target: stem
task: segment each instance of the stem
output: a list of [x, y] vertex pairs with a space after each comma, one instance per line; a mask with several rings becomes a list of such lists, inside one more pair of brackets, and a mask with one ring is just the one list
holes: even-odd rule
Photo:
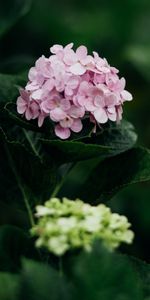
[[14, 163], [13, 159], [8, 148], [6, 144], [5, 145], [5, 149], [8, 156], [8, 159], [11, 166], [12, 170], [14, 174], [20, 190], [22, 194], [25, 205], [27, 211], [31, 226], [33, 227], [35, 225], [34, 222], [34, 221], [31, 208], [30, 207], [30, 206], [25, 190], [22, 183], [21, 184], [21, 180], [17, 172], [16, 167]]
[[63, 178], [60, 183], [56, 185], [55, 189], [54, 190], [51, 195], [51, 199], [52, 198], [56, 197], [63, 184], [64, 180]]

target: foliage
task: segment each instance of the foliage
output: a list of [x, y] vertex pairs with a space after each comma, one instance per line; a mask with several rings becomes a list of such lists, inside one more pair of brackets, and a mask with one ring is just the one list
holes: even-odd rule
[[[28, 26], [24, 27], [25, 18], [18, 22], [31, 8], [31, 0], [6, 0], [0, 2], [0, 36], [1, 40], [0, 83], [0, 206], [0, 300], [21, 300], [25, 299], [34, 300], [61, 299], [70, 300], [87, 298], [87, 300], [128, 299], [146, 300], [150, 299], [150, 268], [149, 264], [138, 259], [121, 254], [121, 249], [117, 252], [109, 252], [98, 243], [90, 253], [75, 251], [66, 254], [61, 261], [43, 249], [37, 251], [28, 229], [35, 224], [33, 214], [35, 205], [41, 205], [52, 196], [59, 195], [60, 197], [67, 196], [73, 198], [80, 197], [86, 202], [96, 205], [107, 201], [116, 202], [114, 207], [127, 210], [127, 202], [129, 206], [127, 214], [134, 221], [138, 214], [142, 217], [139, 222], [133, 224], [136, 235], [134, 244], [139, 246], [144, 235], [144, 230], [148, 226], [149, 214], [145, 199], [149, 200], [149, 193], [145, 197], [146, 189], [144, 182], [148, 184], [150, 177], [150, 153], [148, 149], [140, 146], [137, 142], [137, 135], [133, 126], [130, 122], [124, 120], [119, 124], [110, 123], [99, 130], [95, 136], [91, 132], [91, 127], [85, 123], [84, 130], [79, 134], [75, 134], [66, 141], [57, 140], [53, 133], [53, 126], [51, 122], [46, 122], [40, 130], [37, 126], [36, 121], [30, 122], [25, 120], [16, 113], [16, 99], [19, 93], [19, 87], [24, 86], [27, 79], [26, 72], [27, 67], [32, 64], [33, 58], [46, 49], [48, 45], [56, 41], [67, 42], [74, 38], [76, 44], [85, 43], [92, 49], [102, 46], [102, 50], [111, 58], [112, 62], [117, 62], [128, 75], [133, 89], [137, 77], [140, 84], [136, 83], [136, 91], [137, 99], [128, 113], [129, 118], [135, 121], [140, 134], [140, 139], [149, 146], [149, 132], [145, 129], [149, 127], [148, 92], [149, 72], [149, 47], [146, 43], [147, 30], [143, 30], [144, 23], [142, 15], [143, 10], [148, 11], [149, 5], [144, 1], [137, 1], [136, 10], [134, 0], [124, 2], [124, 12], [122, 16], [122, 4], [119, 0], [115, 1], [95, 1], [95, 5], [89, 0], [86, 7], [79, 1], [64, 1], [57, 10], [58, 2], [47, 1], [43, 2], [39, 1], [33, 3], [34, 8], [27, 17]], [[118, 192], [128, 186], [135, 187], [130, 194], [125, 189], [124, 204]], [[131, 255], [138, 256], [137, 248], [133, 246]], [[136, 17], [141, 31], [136, 35]], [[134, 197], [141, 201], [135, 201], [136, 210], [132, 211]], [[143, 92], [142, 101], [137, 102]], [[141, 230], [136, 232], [136, 228], [141, 226]], [[126, 71], [127, 62], [131, 62]], [[12, 45], [10, 54], [10, 42]], [[133, 33], [135, 41], [132, 40]], [[142, 191], [140, 196], [140, 186]]]
[[[70, 300], [77, 299], [82, 299], [85, 297], [90, 300], [92, 299], [97, 300], [97, 299], [108, 300], [112, 297], [118, 300], [123, 299], [129, 300], [134, 299], [140, 300], [147, 299], [147, 289], [149, 285], [149, 281], [145, 278], [149, 276], [148, 266], [144, 271], [141, 267], [141, 271], [135, 271], [133, 266], [129, 259], [122, 255], [108, 252], [105, 248], [95, 245], [93, 252], [89, 254], [81, 253], [77, 256], [72, 256], [63, 261], [68, 267], [62, 274], [57, 270], [45, 263], [41, 263], [30, 260], [23, 259], [21, 269], [19, 274], [10, 275], [4, 272], [0, 272], [0, 282], [1, 286], [0, 291], [1, 300], [8, 299], [15, 299], [44, 300], [49, 299], [49, 295], [51, 295], [52, 299], [65, 299]], [[141, 262], [139, 262], [142, 268], [145, 265]], [[3, 292], [7, 286], [6, 293]], [[144, 289], [142, 289], [142, 284], [144, 284]]]

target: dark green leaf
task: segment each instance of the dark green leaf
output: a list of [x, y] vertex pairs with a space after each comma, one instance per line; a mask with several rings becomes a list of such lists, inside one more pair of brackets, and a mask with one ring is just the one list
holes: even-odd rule
[[93, 134], [92, 137], [86, 138], [88, 137], [80, 137], [79, 140], [77, 138], [72, 140], [63, 141], [59, 140], [53, 140], [44, 138], [40, 138], [40, 140], [44, 146], [45, 150], [52, 156], [57, 158], [61, 163], [84, 160], [94, 157], [99, 157], [104, 158], [118, 154], [132, 148], [136, 141], [137, 137], [133, 127], [128, 121], [123, 121], [118, 125], [112, 123], [108, 124], [96, 135]]
[[33, 120], [27, 121], [24, 117], [24, 116], [18, 114], [17, 112], [17, 108], [16, 103], [9, 102], [7, 103], [6, 104], [4, 108], [5, 118], [6, 119], [8, 119], [13, 122], [14, 125], [18, 125], [23, 128], [37, 132], [44, 132], [48, 134], [49, 136], [54, 137], [54, 133], [53, 128], [54, 127], [50, 121], [51, 120], [46, 119], [42, 127], [43, 128], [39, 128], [37, 124], [37, 120]]
[[127, 257], [114, 253], [108, 252], [107, 249], [101, 247], [98, 243], [97, 246], [91, 253], [84, 253], [77, 257], [74, 257], [74, 260], [69, 261], [69, 265], [72, 271], [68, 276], [71, 276], [75, 287], [76, 293], [75, 297], [72, 299], [103, 300], [108, 300], [112, 299], [119, 300], [143, 300], [142, 294], [141, 283], [138, 275], [127, 258]]
[[[112, 299], [119, 300], [144, 300], [147, 294], [143, 294], [143, 290], [141, 278], [137, 269], [128, 257], [115, 253], [108, 252], [106, 248], [101, 247], [98, 242], [91, 253], [82, 252], [75, 255], [72, 255], [64, 259], [64, 265], [63, 274], [49, 266], [49, 265], [25, 259], [23, 259], [22, 268], [18, 279], [15, 274], [12, 279], [12, 297], [16, 292], [16, 286], [17, 288], [17, 296], [14, 300], [48, 300], [50, 299], [55, 300], [59, 299], [70, 300], [82, 299], [93, 300], [108, 300]], [[6, 277], [6, 281], [9, 285], [9, 278]], [[3, 294], [7, 297], [7, 292]], [[1, 277], [5, 276], [3, 273]]]
[[92, 171], [92, 172], [80, 188], [81, 189], [77, 191], [78, 195], [73, 195], [80, 197], [86, 201], [94, 202], [98, 203], [100, 201], [106, 201], [110, 198], [120, 189], [127, 186], [132, 184], [150, 180], [150, 151], [146, 149], [142, 148], [134, 148], [114, 157], [106, 159], [98, 164]]
[[18, 125], [29, 130], [41, 132], [41, 135], [37, 135], [36, 139], [37, 138], [43, 146], [43, 150], [45, 150], [51, 157], [56, 158], [58, 163], [61, 164], [74, 161], [78, 161], [88, 159], [94, 157], [100, 157], [104, 158], [110, 156], [112, 156], [125, 151], [133, 147], [137, 139], [137, 136], [135, 132], [132, 124], [124, 120], [120, 124], [110, 123], [105, 125], [95, 134], [91, 134], [92, 127], [88, 124], [87, 120], [84, 120], [84, 129], [78, 134], [74, 135], [68, 140], [64, 141], [57, 139], [54, 133], [54, 125], [49, 121], [47, 119], [43, 126], [40, 130], [35, 119], [32, 123], [26, 120], [16, 112], [16, 105], [11, 103], [7, 103], [5, 107], [5, 111], [8, 115], [8, 119], [11, 119]]
[[19, 86], [24, 86], [24, 85], [26, 81], [26, 74], [18, 75], [12, 75], [0, 74], [0, 107], [7, 102], [12, 101], [16, 99], [17, 95], [19, 95]]
[[27, 260], [23, 260], [23, 268], [21, 276], [22, 286], [21, 284], [20, 299], [23, 300], [50, 300], [48, 299], [57, 300], [68, 300], [70, 299], [69, 288], [63, 276], [62, 278], [59, 274], [59, 273], [47, 265], [45, 265], [41, 263], [36, 262]]
[[16, 201], [21, 204], [23, 199], [25, 201], [26, 197], [31, 205], [35, 205], [35, 201], [46, 200], [50, 195], [55, 185], [56, 181], [56, 172], [54, 171], [55, 167], [54, 163], [51, 161], [43, 162], [41, 157], [38, 152], [38, 151], [29, 139], [29, 147], [23, 146], [25, 145], [20, 142], [9, 141], [1, 128], [0, 133], [0, 183], [1, 181], [0, 198], [2, 202], [5, 199], [6, 202], [14, 202]]
[[132, 257], [130, 259], [132, 263], [134, 268], [135, 268], [136, 272], [138, 272], [141, 280], [142, 282], [142, 286], [144, 295], [144, 299], [150, 299], [150, 264], [148, 264], [136, 258]]
[[3, 300], [19, 300], [17, 296], [18, 296], [19, 284], [19, 276], [17, 275], [12, 274], [8, 273], [0, 272], [0, 299]]
[[33, 254], [35, 251], [32, 244], [30, 239], [27, 234], [24, 233], [24, 231], [14, 226], [6, 225], [0, 227], [0, 271], [6, 271], [4, 272], [12, 271], [12, 272], [16, 271], [20, 268], [21, 264], [20, 260], [22, 255], [29, 257], [33, 257]]

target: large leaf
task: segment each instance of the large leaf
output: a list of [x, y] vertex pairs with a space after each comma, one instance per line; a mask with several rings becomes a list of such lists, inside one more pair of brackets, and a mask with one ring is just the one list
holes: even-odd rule
[[0, 272], [0, 299], [3, 300], [16, 300], [18, 296], [19, 284], [19, 276], [17, 275], [12, 274], [3, 272]]
[[84, 200], [88, 202], [89, 201], [93, 203], [99, 203], [99, 201], [106, 201], [112, 197], [117, 191], [129, 185], [146, 181], [150, 180], [150, 151], [146, 149], [138, 147], [140, 148], [134, 148], [121, 154], [114, 157], [108, 158], [101, 162], [99, 162], [86, 179], [85, 181], [81, 181], [80, 187], [74, 187], [74, 198], [79, 197]]
[[[50, 300], [48, 299], [57, 300], [61, 299], [68, 300], [84, 299], [91, 300], [108, 300], [112, 299], [119, 300], [125, 299], [126, 300], [146, 300], [148, 295], [144, 289], [145, 284], [140, 275], [141, 269], [139, 270], [135, 267], [132, 261], [126, 256], [115, 253], [108, 252], [106, 248], [100, 247], [99, 242], [91, 253], [82, 252], [72, 256], [72, 255], [64, 259], [64, 265], [63, 273], [56, 270], [46, 263], [35, 262], [31, 260], [23, 259], [22, 268], [17, 278], [16, 274], [12, 276], [12, 286], [9, 281], [12, 275], [4, 273], [0, 273], [0, 279], [5, 277], [4, 285], [8, 282], [8, 286], [12, 291], [12, 295], [10, 299], [20, 300]], [[2, 288], [4, 298], [0, 298], [3, 300], [7, 299], [8, 291], [4, 292]], [[145, 265], [145, 274], [147, 273], [149, 266]], [[18, 297], [13, 298], [14, 294]]]
[[144, 299], [146, 298], [148, 300], [150, 299], [150, 264], [147, 264], [147, 263], [140, 260], [136, 258], [132, 257], [130, 257], [130, 259], [132, 263], [134, 268], [135, 268], [136, 272], [138, 272], [141, 280], [142, 282], [142, 286], [144, 295]]
[[56, 177], [55, 166], [52, 160], [51, 161], [43, 162], [41, 157], [38, 153], [38, 151], [29, 139], [29, 147], [24, 146], [21, 142], [9, 141], [1, 128], [0, 133], [0, 180], [1, 184], [0, 195], [0, 200], [8, 203], [11, 202], [17, 202], [21, 205], [24, 201], [25, 203], [30, 202], [31, 205], [35, 205], [36, 201], [46, 200], [50, 195], [55, 185], [56, 181]]
[[26, 120], [16, 112], [16, 105], [11, 103], [7, 103], [5, 107], [6, 118], [11, 119], [15, 122], [14, 123], [28, 130], [37, 131], [42, 134], [37, 134], [36, 139], [38, 139], [43, 146], [43, 150], [44, 150], [52, 157], [57, 160], [60, 164], [68, 162], [77, 161], [88, 159], [94, 157], [100, 157], [104, 158], [110, 156], [123, 152], [133, 147], [137, 139], [137, 136], [135, 132], [132, 124], [124, 120], [120, 124], [116, 124], [112, 122], [105, 125], [95, 134], [91, 134], [91, 127], [85, 119], [84, 124], [84, 128], [80, 134], [74, 134], [69, 140], [63, 141], [59, 139], [56, 139], [54, 132], [53, 126], [51, 122], [47, 120], [44, 125], [40, 130], [35, 119], [33, 123]]
[[107, 249], [101, 247], [97, 243], [97, 247], [90, 253], [82, 253], [79, 257], [75, 258], [73, 262], [70, 261], [70, 265], [73, 270], [71, 274], [75, 286], [76, 294], [73, 299], [102, 300], [108, 300], [112, 299], [119, 300], [123, 299], [130, 300], [136, 299], [137, 300], [143, 300], [143, 296], [140, 279], [138, 275], [132, 267], [128, 259], [124, 256], [115, 253], [111, 253], [107, 251]]
[[[23, 263], [23, 269], [21, 275], [22, 280], [21, 293], [21, 299], [38, 300], [48, 300], [50, 295], [52, 300], [60, 299], [71, 300], [81, 299], [94, 300], [108, 300], [112, 299], [119, 300], [123, 299], [130, 300], [136, 299], [137, 300], [143, 300], [143, 295], [140, 278], [136, 272], [132, 267], [129, 260], [125, 257], [117, 254], [111, 253], [97, 245], [97, 247], [91, 254], [82, 253], [64, 262], [65, 266], [64, 275], [59, 275], [59, 273], [52, 268], [40, 263], [25, 260]], [[66, 272], [66, 263], [68, 268]]]
[[135, 133], [132, 125], [126, 121], [122, 121], [121, 125], [112, 124], [108, 124], [104, 130], [100, 131], [97, 135], [93, 135], [90, 137], [82, 136], [82, 135], [74, 137], [72, 140], [62, 141], [59, 139], [55, 140], [51, 140], [51, 138], [47, 138], [41, 137], [40, 140], [46, 152], [53, 157], [56, 157], [59, 162], [62, 163], [84, 160], [94, 157], [99, 157], [103, 158], [107, 157], [112, 156], [125, 151], [133, 147], [136, 141], [137, 137]]
[[35, 254], [36, 256], [36, 251], [32, 244], [32, 242], [30, 238], [24, 231], [17, 227], [8, 225], [5, 225], [0, 227], [0, 271], [4, 271], [7, 272], [11, 271], [13, 272], [19, 270], [19, 269], [21, 265], [21, 258], [23, 255], [28, 257], [32, 259]]
[[3, 1], [0, 1], [0, 37], [12, 27], [10, 26], [13, 26], [19, 18], [23, 16], [29, 11], [31, 4], [32, 1], [30, 0], [7, 0]]
[[70, 299], [69, 286], [63, 277], [60, 276], [60, 275], [57, 271], [45, 264], [39, 263], [32, 261], [24, 260], [23, 263], [23, 269], [21, 275], [21, 279], [22, 283], [20, 291], [20, 299], [23, 300], [50, 300], [48, 299], [57, 300], [68, 300]]
[[7, 102], [12, 101], [16, 98], [19, 93], [18, 89], [19, 87], [24, 85], [26, 81], [26, 74], [18, 75], [14, 75], [0, 74], [0, 107]]

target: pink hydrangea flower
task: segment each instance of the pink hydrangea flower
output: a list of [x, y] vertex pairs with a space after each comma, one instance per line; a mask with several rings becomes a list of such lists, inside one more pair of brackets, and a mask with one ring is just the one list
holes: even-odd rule
[[36, 119], [39, 115], [39, 107], [38, 103], [35, 102], [37, 101], [32, 101], [30, 98], [30, 93], [22, 89], [20, 91], [20, 95], [17, 100], [17, 110], [19, 114], [24, 114], [27, 120]]
[[78, 47], [76, 51], [73, 50], [73, 42], [64, 47], [61, 45], [55, 45], [50, 48], [52, 54], [47, 59], [44, 55], [38, 59], [33, 67], [29, 70], [28, 81], [24, 89], [20, 89], [20, 95], [17, 100], [17, 109], [18, 113], [24, 116], [27, 120], [38, 119], [38, 127], [42, 126], [45, 118], [50, 118], [54, 125], [54, 131], [57, 136], [62, 139], [70, 138], [71, 132], [79, 132], [83, 129], [83, 124], [82, 120], [86, 117], [93, 123], [93, 132], [96, 132], [96, 125], [105, 123], [109, 120], [117, 123], [121, 120], [123, 111], [122, 106], [125, 101], [132, 101], [132, 96], [125, 88], [126, 83], [124, 78], [119, 78], [119, 71], [114, 67], [110, 66], [105, 58], [100, 57], [97, 52], [93, 52], [93, 55], [89, 55], [86, 47], [82, 45]]

